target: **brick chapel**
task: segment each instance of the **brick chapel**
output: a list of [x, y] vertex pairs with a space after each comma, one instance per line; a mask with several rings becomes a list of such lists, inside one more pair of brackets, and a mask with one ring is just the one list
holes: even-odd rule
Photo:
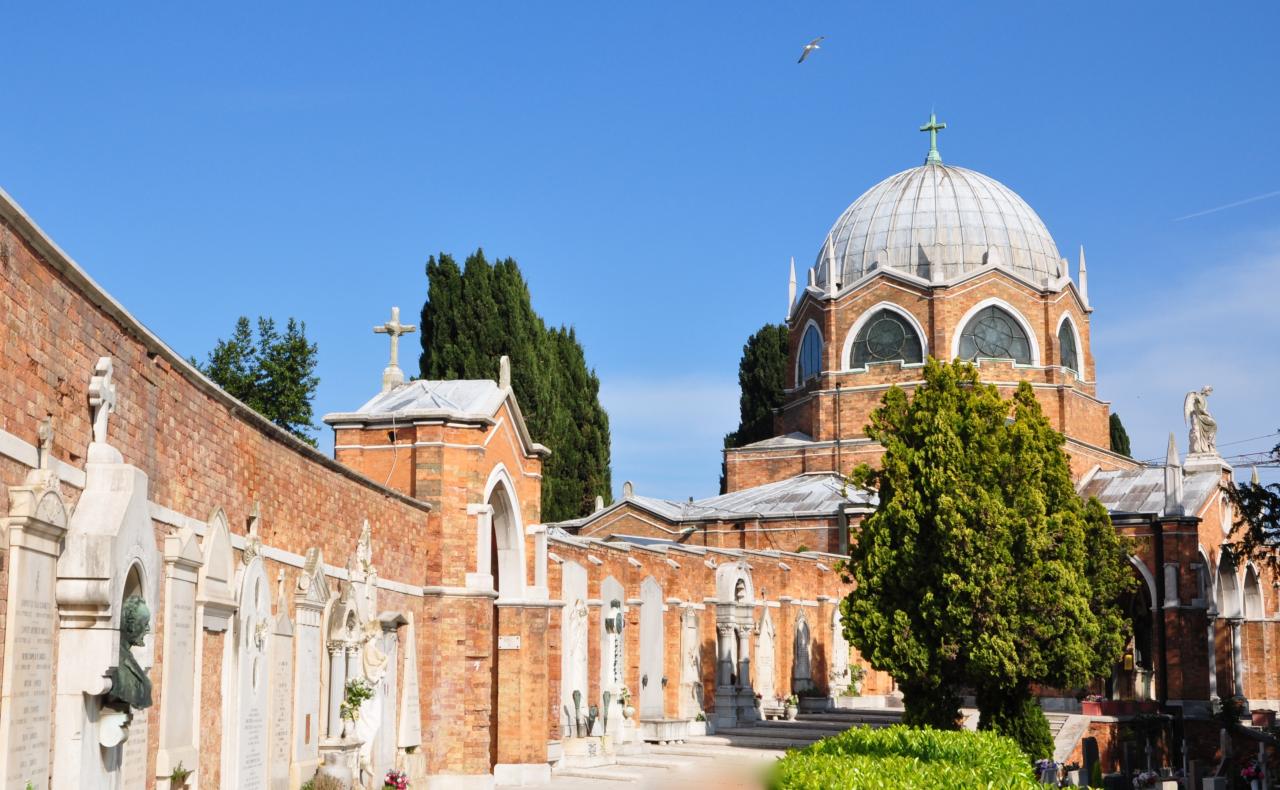
[[[1277, 581], [1221, 549], [1233, 518], [1220, 487], [1233, 473], [1217, 454], [1206, 388], [1187, 397], [1191, 452], [1148, 466], [1113, 452], [1092, 356], [1087, 275], [1082, 251], [1074, 273], [1036, 213], [1009, 188], [985, 175], [941, 162], [932, 118], [927, 161], [873, 186], [838, 216], [801, 288], [793, 266], [789, 285], [790, 379], [773, 438], [725, 451], [727, 494], [682, 503], [647, 496], [626, 483], [621, 500], [567, 523], [544, 524], [540, 515], [541, 469], [549, 452], [527, 429], [504, 359], [497, 381], [407, 381], [397, 362], [397, 342], [414, 329], [393, 317], [376, 329], [391, 339], [391, 362], [363, 405], [324, 417], [336, 437], [332, 459], [269, 422], [216, 386], [113, 299], [6, 194], [0, 191], [0, 303], [8, 330], [0, 346], [0, 472], [7, 530], [0, 567], [0, 788], [296, 788], [321, 771], [373, 788], [391, 767], [408, 772], [416, 787], [465, 789], [546, 782], [554, 765], [587, 765], [748, 723], [790, 693], [812, 708], [839, 706], [860, 691], [863, 705], [894, 705], [893, 679], [867, 668], [843, 638], [838, 603], [847, 590], [837, 566], [876, 498], [845, 484], [842, 473], [879, 455], [862, 428], [887, 387], [914, 387], [926, 356], [970, 358], [1002, 392], [1029, 381], [1065, 442], [1082, 494], [1098, 497], [1138, 548], [1130, 562], [1141, 585], [1128, 602], [1136, 636], [1113, 673], [1090, 688], [1108, 700], [1175, 714], [1191, 748], [1205, 735], [1212, 698], [1238, 693], [1257, 705], [1277, 705]], [[1121, 719], [1083, 708], [1075, 690], [1044, 690], [1046, 704], [1067, 714], [1064, 755], [1088, 732], [1106, 742]]]

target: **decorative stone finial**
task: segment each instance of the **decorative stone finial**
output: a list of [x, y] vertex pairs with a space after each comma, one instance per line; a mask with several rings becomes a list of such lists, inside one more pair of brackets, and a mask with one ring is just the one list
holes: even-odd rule
[[1260, 480], [1257, 467], [1256, 465], [1252, 467], [1251, 480], [1251, 484], [1255, 487], [1260, 485]]
[[416, 325], [406, 325], [399, 322], [399, 307], [393, 306], [391, 310], [391, 318], [387, 323], [374, 327], [373, 332], [381, 334], [387, 334], [391, 341], [390, 361], [383, 374], [382, 392], [386, 392], [398, 386], [404, 382], [404, 375], [398, 364], [398, 341], [400, 336], [416, 332]]
[[365, 574], [370, 574], [373, 570], [373, 563], [371, 527], [369, 521], [365, 518], [356, 548], [356, 556], [361, 572]]
[[1207, 399], [1213, 390], [1212, 386], [1205, 386], [1200, 390], [1187, 393], [1184, 402], [1184, 418], [1189, 427], [1189, 453], [1193, 455], [1217, 455], [1216, 444], [1217, 423], [1207, 410]]
[[501, 389], [509, 389], [511, 386], [511, 371], [510, 360], [508, 356], [502, 355], [499, 361], [499, 377], [498, 384]]
[[[594, 500], [594, 507], [593, 512], [598, 512], [604, 509], [604, 501], [602, 496], [597, 495]], [[1255, 476], [1256, 474], [1256, 467], [1255, 469]]]
[[634, 487], [632, 481], [625, 481], [623, 485], [623, 499], [631, 499], [634, 495]]
[[50, 468], [52, 445], [54, 433], [52, 416], [48, 416], [40, 422], [37, 431], [37, 470], [46, 471]]
[[797, 282], [794, 255], [790, 260], [790, 270], [788, 286], [788, 299], [786, 317], [789, 319], [795, 303], [797, 288]]
[[1085, 306], [1089, 307], [1087, 270], [1084, 246], [1080, 245], [1078, 285], [1081, 299]]
[[936, 114], [931, 111], [930, 119], [928, 123], [920, 127], [921, 132], [929, 132], [930, 136], [930, 148], [925, 161], [925, 165], [932, 164], [943, 164], [937, 146], [937, 136], [938, 132], [946, 128], [946, 123], [939, 123], [936, 118]]
[[1165, 516], [1174, 516], [1183, 515], [1183, 472], [1180, 462], [1174, 434], [1170, 432], [1165, 464], [1164, 469], [1164, 492], [1165, 496], [1164, 511]]
[[114, 410], [118, 399], [113, 379], [113, 359], [105, 356], [99, 358], [95, 366], [89, 389], [89, 402], [93, 412], [93, 442], [106, 444], [107, 440], [108, 417]]
[[246, 565], [255, 557], [261, 553], [262, 542], [260, 534], [260, 503], [255, 501], [246, 520], [246, 546], [244, 552], [244, 561]]

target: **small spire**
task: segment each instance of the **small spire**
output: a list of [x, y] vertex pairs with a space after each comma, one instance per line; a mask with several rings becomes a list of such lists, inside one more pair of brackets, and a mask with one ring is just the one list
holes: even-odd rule
[[1081, 243], [1079, 257], [1079, 268], [1078, 285], [1081, 298], [1085, 306], [1089, 306], [1087, 269], [1084, 246]]
[[921, 126], [919, 130], [923, 132], [927, 131], [930, 135], [930, 148], [925, 161], [925, 165], [932, 164], [943, 164], [937, 146], [937, 135], [939, 131], [946, 128], [946, 123], [939, 123], [936, 118], [936, 114], [931, 111], [929, 122], [925, 125]]
[[790, 258], [790, 271], [788, 289], [788, 300], [786, 316], [789, 319], [795, 303], [797, 287], [797, 283], [794, 256]]
[[511, 370], [509, 357], [503, 354], [499, 361], [499, 377], [498, 384], [501, 389], [509, 389], [511, 386]]
[[1164, 470], [1164, 494], [1165, 498], [1164, 511], [1165, 516], [1179, 516], [1184, 514], [1183, 501], [1183, 472], [1179, 462], [1179, 458], [1174, 435], [1171, 431], [1169, 438], [1168, 450]]
[[1255, 464], [1252, 468], [1251, 480], [1251, 484], [1255, 487], [1260, 485], [1260, 480], [1257, 467]]

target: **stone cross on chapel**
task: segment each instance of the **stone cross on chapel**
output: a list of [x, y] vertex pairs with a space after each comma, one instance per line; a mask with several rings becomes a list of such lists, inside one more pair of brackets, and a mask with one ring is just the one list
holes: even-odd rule
[[937, 146], [937, 136], [938, 132], [946, 128], [946, 122], [941, 123], [937, 121], [935, 113], [931, 111], [929, 122], [925, 125], [921, 126], [919, 130], [922, 132], [926, 131], [930, 133], [930, 149], [926, 159], [925, 164], [941, 164], [942, 162]]
[[416, 332], [416, 326], [401, 324], [399, 318], [399, 308], [394, 305], [391, 309], [391, 318], [387, 323], [374, 327], [373, 332], [390, 335], [391, 345], [390, 361], [383, 374], [382, 385], [382, 391], [387, 392], [404, 382], [404, 374], [398, 365], [398, 341], [400, 336]]

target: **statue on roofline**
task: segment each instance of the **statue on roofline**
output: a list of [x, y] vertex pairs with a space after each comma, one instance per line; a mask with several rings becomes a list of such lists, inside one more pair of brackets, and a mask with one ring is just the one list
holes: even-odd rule
[[1207, 399], [1214, 389], [1210, 386], [1205, 386], [1201, 390], [1188, 392], [1184, 400], [1184, 418], [1189, 426], [1189, 454], [1217, 455], [1216, 442], [1217, 422], [1209, 413], [1207, 406]]

